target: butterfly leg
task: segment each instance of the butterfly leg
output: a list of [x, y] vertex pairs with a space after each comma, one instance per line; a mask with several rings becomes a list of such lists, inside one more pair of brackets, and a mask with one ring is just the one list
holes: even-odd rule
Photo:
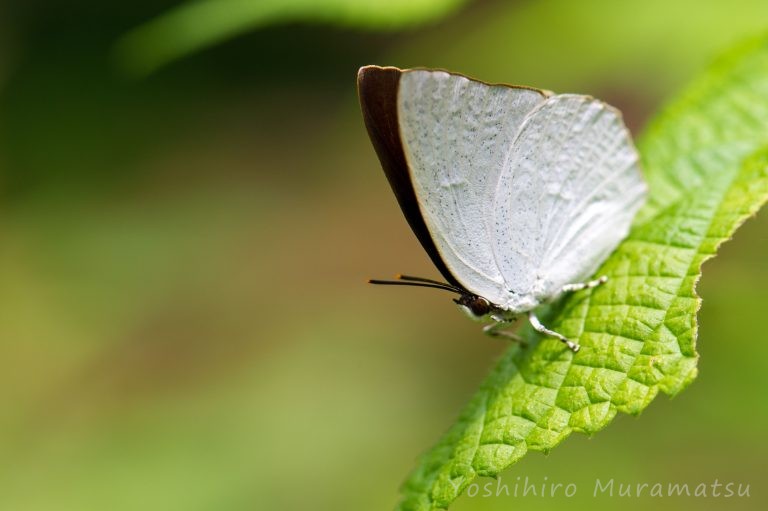
[[579, 351], [580, 346], [562, 335], [545, 327], [540, 321], [532, 310], [528, 314], [530, 324], [536, 331], [548, 336], [556, 338], [560, 340], [564, 343], [575, 353]]
[[565, 285], [560, 289], [561, 293], [569, 292], [573, 292], [585, 289], [590, 289], [596, 287], [605, 283], [608, 279], [608, 277], [604, 275], [597, 279], [586, 282], [580, 283], [574, 283]]
[[501, 337], [520, 344], [522, 346], [527, 346], [527, 344], [520, 336], [515, 333], [501, 329], [511, 324], [511, 322], [500, 321], [489, 324], [483, 327], [483, 332], [488, 335], [494, 337]]

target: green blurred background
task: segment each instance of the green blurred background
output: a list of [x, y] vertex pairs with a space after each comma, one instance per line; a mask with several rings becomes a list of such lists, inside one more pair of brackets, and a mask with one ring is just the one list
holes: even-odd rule
[[[379, 289], [364, 285], [365, 278], [403, 273], [437, 275], [400, 214], [365, 133], [356, 102], [354, 82], [357, 67], [370, 63], [448, 68], [485, 79], [595, 95], [621, 108], [636, 134], [651, 115], [727, 45], [768, 28], [768, 4], [764, 0], [619, 2], [410, 0], [389, 2], [229, 0], [229, 18], [213, 15], [161, 17], [181, 3], [168, 0], [38, 2], [5, 0], [0, 11], [0, 510], [360, 510], [392, 508], [401, 482], [420, 454], [449, 426], [504, 347], [458, 313], [444, 294], [423, 290]], [[768, 354], [763, 319], [768, 281], [768, 214], [750, 221], [706, 268], [701, 282], [700, 377], [674, 401], [661, 395], [639, 419], [623, 416], [592, 439], [575, 434], [546, 457], [534, 452], [503, 475], [510, 485], [519, 477], [580, 485], [576, 498], [460, 498], [455, 510], [660, 508], [765, 509], [768, 414], [764, 376]], [[750, 499], [591, 498], [595, 478], [620, 482], [738, 482], [751, 485]]]

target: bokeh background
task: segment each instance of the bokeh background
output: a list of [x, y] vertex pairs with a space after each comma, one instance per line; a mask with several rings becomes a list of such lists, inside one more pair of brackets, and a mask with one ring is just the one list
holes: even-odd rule
[[[173, 11], [184, 3], [166, 0], [40, 2], [7, 0], [0, 4], [0, 489], [1, 511], [157, 510], [387, 510], [396, 503], [398, 487], [421, 453], [449, 426], [505, 345], [484, 336], [440, 292], [366, 287], [364, 279], [402, 272], [437, 276], [401, 215], [365, 134], [355, 96], [355, 70], [365, 64], [444, 67], [485, 79], [595, 95], [620, 107], [637, 134], [649, 116], [729, 44], [768, 29], [768, 4], [764, 0], [494, 1], [236, 0], [222, 12]], [[532, 453], [502, 476], [510, 484], [520, 477], [580, 485], [576, 498], [460, 498], [455, 510], [548, 509], [682, 509], [765, 509], [768, 411], [765, 395], [768, 214], [749, 221], [705, 268], [701, 284], [700, 377], [675, 400], [660, 395], [640, 418], [621, 416], [592, 439], [576, 434], [547, 456]], [[742, 499], [615, 499], [590, 497], [595, 478], [620, 482], [738, 482], [751, 485], [751, 497]]]

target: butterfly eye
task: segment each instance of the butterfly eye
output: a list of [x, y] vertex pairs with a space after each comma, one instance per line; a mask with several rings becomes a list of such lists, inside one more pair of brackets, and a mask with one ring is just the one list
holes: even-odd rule
[[484, 316], [490, 312], [490, 304], [485, 298], [479, 297], [475, 297], [469, 304], [470, 309], [474, 315], [479, 316]]

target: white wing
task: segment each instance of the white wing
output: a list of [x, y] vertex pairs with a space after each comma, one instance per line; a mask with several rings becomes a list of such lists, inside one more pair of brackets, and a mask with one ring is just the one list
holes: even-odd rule
[[441, 257], [457, 280], [467, 289], [497, 304], [506, 303], [509, 294], [502, 269], [494, 258], [492, 220], [494, 216], [493, 198], [514, 141], [527, 115], [547, 98], [540, 90], [505, 86], [493, 86], [441, 71], [410, 70], [403, 73], [400, 79], [397, 105], [400, 133], [414, 188], [422, 215]]
[[528, 115], [512, 145], [495, 193], [492, 236], [495, 259], [509, 293], [505, 308], [516, 311], [528, 310], [537, 304], [554, 298], [562, 286], [589, 278], [626, 235], [633, 218], [644, 200], [646, 188], [640, 173], [637, 153], [619, 113], [614, 109], [590, 97], [573, 95], [557, 95], [549, 98]]

